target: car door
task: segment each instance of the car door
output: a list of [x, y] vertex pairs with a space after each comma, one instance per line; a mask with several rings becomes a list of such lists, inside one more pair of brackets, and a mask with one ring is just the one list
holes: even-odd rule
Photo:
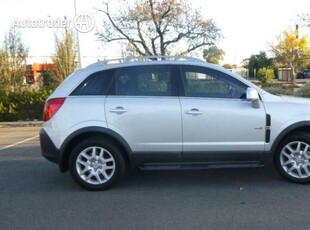
[[189, 66], [183, 66], [181, 70], [185, 94], [185, 96], [180, 98], [182, 110], [183, 130], [183, 160], [229, 160], [258, 159], [262, 158], [265, 144], [266, 115], [263, 104], [260, 102], [260, 108], [252, 108], [250, 102], [246, 100], [246, 91], [248, 86], [229, 75], [219, 71], [203, 67]]
[[179, 160], [182, 149], [181, 109], [176, 87], [174, 74], [175, 67], [168, 65], [146, 65], [144, 66], [138, 66], [121, 68], [115, 76], [110, 92], [106, 99], [105, 106], [106, 116], [109, 128], [121, 135], [129, 144], [136, 157], [146, 158], [150, 161], [158, 159], [169, 160]]

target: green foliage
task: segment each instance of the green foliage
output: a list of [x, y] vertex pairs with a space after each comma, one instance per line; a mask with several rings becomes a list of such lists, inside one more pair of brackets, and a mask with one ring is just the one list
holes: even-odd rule
[[56, 78], [53, 78], [59, 83], [60, 83], [73, 72], [77, 65], [76, 64], [76, 48], [75, 46], [73, 32], [71, 31], [65, 30], [65, 35], [61, 38], [55, 36], [55, 49], [56, 51], [52, 59], [55, 64], [56, 68]]
[[15, 92], [8, 91], [4, 91], [0, 92], [0, 121], [9, 121], [28, 120], [32, 120], [36, 119], [41, 120], [44, 106], [46, 100], [48, 96], [52, 93], [53, 89], [47, 89], [35, 90], [27, 90]]
[[271, 83], [274, 78], [275, 74], [274, 73], [274, 69], [269, 67], [270, 68], [266, 68], [264, 67], [260, 69], [259, 70], [257, 74], [259, 80], [263, 83]]
[[285, 86], [282, 84], [264, 84], [262, 87], [264, 90], [270, 93], [278, 95], [293, 95], [294, 93], [294, 92], [292, 87]]
[[272, 58], [268, 58], [265, 52], [263, 51], [256, 55], [251, 55], [250, 58], [244, 60], [244, 67], [248, 69], [249, 71], [249, 77], [252, 78], [256, 75], [255, 72], [255, 70], [257, 74], [260, 68], [269, 67], [273, 66], [273, 60]]
[[8, 52], [7, 54], [6, 50], [0, 48], [0, 85], [2, 89], [9, 89], [10, 87], [10, 72], [8, 71], [9, 69], [9, 61]]
[[47, 69], [46, 71], [42, 72], [42, 74], [40, 78], [40, 86], [46, 89], [52, 88], [55, 89], [60, 83], [58, 80], [54, 70], [51, 70]]
[[300, 90], [295, 93], [295, 95], [301, 97], [305, 97], [310, 98], [310, 83], [308, 83], [304, 85]]
[[23, 79], [25, 72], [26, 59], [28, 54], [28, 48], [25, 47], [21, 39], [21, 35], [20, 35], [19, 31], [15, 30], [16, 29], [11, 29], [9, 33], [5, 37], [2, 48], [0, 48], [0, 88], [8, 90], [17, 90], [21, 87]]
[[203, 57], [207, 62], [215, 64], [219, 64], [222, 59], [223, 61], [223, 58], [225, 54], [224, 50], [221, 49], [216, 46], [212, 45], [214, 46], [210, 46], [208, 49], [204, 49], [203, 52]]

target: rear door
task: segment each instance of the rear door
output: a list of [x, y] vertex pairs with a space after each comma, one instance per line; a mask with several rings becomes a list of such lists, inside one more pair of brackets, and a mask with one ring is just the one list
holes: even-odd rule
[[154, 65], [150, 66], [140, 66], [121, 68], [116, 75], [109, 94], [106, 99], [105, 106], [106, 116], [109, 128], [121, 135], [129, 144], [135, 154], [152, 160], [158, 158], [169, 160], [178, 160], [182, 149], [181, 107], [179, 99], [177, 96], [177, 88], [175, 82], [175, 67], [168, 65]]

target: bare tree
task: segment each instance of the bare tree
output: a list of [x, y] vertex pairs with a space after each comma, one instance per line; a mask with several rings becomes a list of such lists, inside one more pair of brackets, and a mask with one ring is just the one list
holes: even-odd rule
[[99, 39], [105, 42], [111, 42], [118, 41], [127, 43], [134, 53], [144, 56], [153, 56], [173, 54], [180, 55], [185, 55], [189, 53], [205, 46], [214, 45], [221, 37], [221, 33], [219, 29], [211, 19], [204, 19], [199, 10], [193, 9], [183, 0], [138, 0], [132, 5], [127, 4], [125, 0], [121, 1], [122, 9], [112, 14], [109, 7], [109, 3], [105, 3], [105, 9], [99, 11], [104, 12], [104, 27], [102, 31], [98, 33]]
[[299, 19], [302, 26], [310, 28], [310, 13], [305, 13], [297, 16], [299, 16]]

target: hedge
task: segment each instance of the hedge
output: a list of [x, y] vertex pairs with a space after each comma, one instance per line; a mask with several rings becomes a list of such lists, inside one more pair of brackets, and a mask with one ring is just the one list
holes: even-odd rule
[[257, 75], [258, 79], [263, 83], [271, 83], [275, 76], [274, 69], [270, 67], [268, 68], [263, 67], [265, 68], [260, 68]]
[[15, 92], [4, 91], [0, 92], [0, 121], [17, 121], [21, 120], [25, 121], [30, 120], [42, 120], [42, 116], [45, 102], [48, 96], [52, 93], [53, 89], [41, 89], [39, 90], [31, 89]]
[[268, 84], [264, 84], [260, 86], [266, 91], [273, 94], [284, 95], [294, 95], [294, 89], [291, 87], [284, 87], [284, 85], [282, 84], [274, 84], [270, 83]]
[[300, 90], [295, 93], [295, 96], [304, 97], [310, 98], [310, 83], [308, 83], [304, 85]]

